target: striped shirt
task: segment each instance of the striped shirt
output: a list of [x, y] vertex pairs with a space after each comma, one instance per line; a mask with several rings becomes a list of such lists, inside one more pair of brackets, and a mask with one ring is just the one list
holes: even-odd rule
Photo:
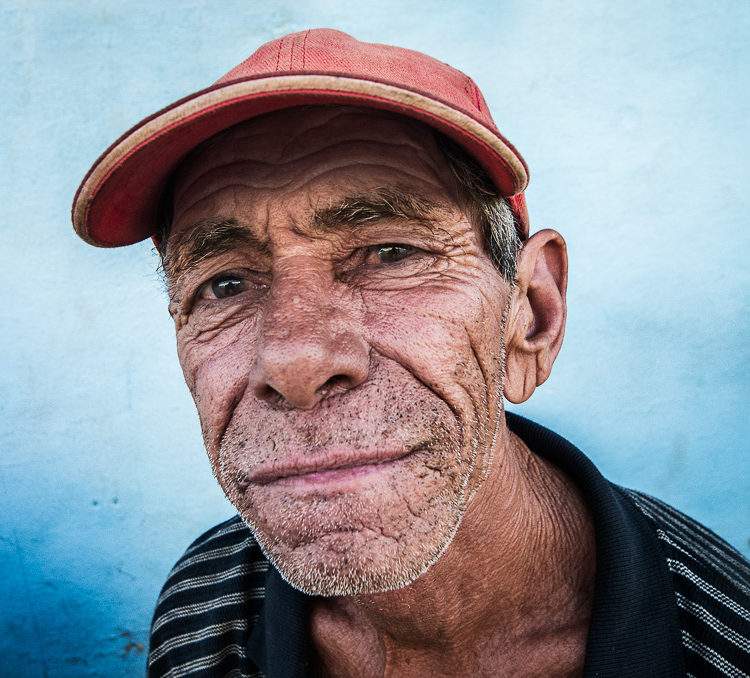
[[[597, 547], [597, 575], [584, 669], [585, 678], [713, 677], [750, 678], [750, 565], [740, 554], [709, 530], [655, 498], [608, 483], [581, 452], [551, 431], [518, 416], [507, 414], [508, 425], [536, 453], [560, 467], [577, 482], [594, 515]], [[264, 557], [246, 525], [236, 517], [212, 529], [195, 541], [174, 567], [159, 597], [152, 625], [148, 665], [148, 678], [188, 676], [192, 678], [304, 678], [310, 675], [309, 652], [306, 628], [309, 598], [288, 585]]]

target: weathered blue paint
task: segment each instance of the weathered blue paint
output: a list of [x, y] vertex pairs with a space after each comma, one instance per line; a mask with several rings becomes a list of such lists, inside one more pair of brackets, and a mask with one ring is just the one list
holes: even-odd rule
[[113, 2], [4, 1], [0, 7], [0, 58], [3, 65], [0, 150], [2, 277], [0, 312], [0, 411], [2, 415], [0, 470], [0, 673], [17, 677], [142, 676], [150, 615], [159, 588], [172, 563], [197, 533], [231, 514], [204, 462], [197, 421], [174, 356], [173, 337], [153, 257], [147, 244], [117, 251], [94, 250], [72, 236], [67, 213], [74, 190], [94, 158], [126, 128], [162, 105], [209, 83], [267, 39], [314, 25], [341, 28], [363, 39], [406, 45], [433, 54], [473, 75], [485, 92], [501, 128], [523, 153], [531, 168], [530, 209], [534, 227], [554, 226], [567, 236], [572, 264], [568, 337], [552, 378], [521, 411], [562, 432], [590, 454], [613, 480], [657, 494], [702, 520], [749, 555], [748, 468], [749, 266], [748, 82], [750, 3], [725, 1], [613, 2], [413, 2], [406, 0], [251, 3], [244, 0], [191, 0]]

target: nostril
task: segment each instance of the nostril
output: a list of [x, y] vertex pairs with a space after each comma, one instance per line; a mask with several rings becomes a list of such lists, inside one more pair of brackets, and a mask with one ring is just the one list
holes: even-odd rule
[[316, 393], [327, 396], [338, 391], [343, 391], [352, 388], [354, 385], [351, 378], [343, 374], [339, 374], [331, 377], [315, 391]]
[[255, 390], [255, 394], [258, 399], [272, 403], [278, 402], [282, 399], [282, 395], [270, 385], [266, 383], [259, 384]]

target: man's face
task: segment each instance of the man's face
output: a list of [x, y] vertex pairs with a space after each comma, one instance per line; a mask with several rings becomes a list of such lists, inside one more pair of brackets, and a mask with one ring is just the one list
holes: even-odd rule
[[322, 107], [286, 110], [241, 125], [195, 154], [181, 169], [176, 185], [174, 226], [168, 242], [166, 263], [180, 362], [198, 409], [211, 465], [221, 485], [282, 575], [293, 585], [311, 594], [340, 595], [390, 590], [414, 581], [449, 545], [471, 496], [487, 470], [501, 413], [503, 316], [510, 289], [488, 260], [479, 235], [457, 204], [447, 166], [429, 129], [406, 119], [366, 109]]

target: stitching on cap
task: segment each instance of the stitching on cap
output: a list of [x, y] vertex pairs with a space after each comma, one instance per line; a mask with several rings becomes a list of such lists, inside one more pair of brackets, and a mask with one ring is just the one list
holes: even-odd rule
[[277, 58], [276, 62], [275, 71], [278, 72], [279, 70], [281, 51], [284, 43], [286, 39], [286, 37], [285, 37], [280, 40], [278, 49], [277, 54]]
[[465, 75], [466, 79], [464, 89], [468, 96], [473, 99], [474, 104], [477, 111], [481, 112], [482, 110], [481, 105], [478, 94], [478, 89], [475, 83], [471, 79], [471, 78]]
[[288, 67], [290, 71], [293, 70], [293, 61], [294, 49], [296, 40], [293, 36], [290, 50], [289, 63], [289, 67]]
[[306, 42], [310, 31], [309, 30], [305, 32], [303, 40], [302, 53], [302, 67], [304, 71], [306, 67]]
[[466, 78], [463, 89], [468, 99], [474, 103], [476, 109], [476, 104], [474, 100], [474, 96], [472, 90], [471, 92], [470, 82], [468, 78]]

